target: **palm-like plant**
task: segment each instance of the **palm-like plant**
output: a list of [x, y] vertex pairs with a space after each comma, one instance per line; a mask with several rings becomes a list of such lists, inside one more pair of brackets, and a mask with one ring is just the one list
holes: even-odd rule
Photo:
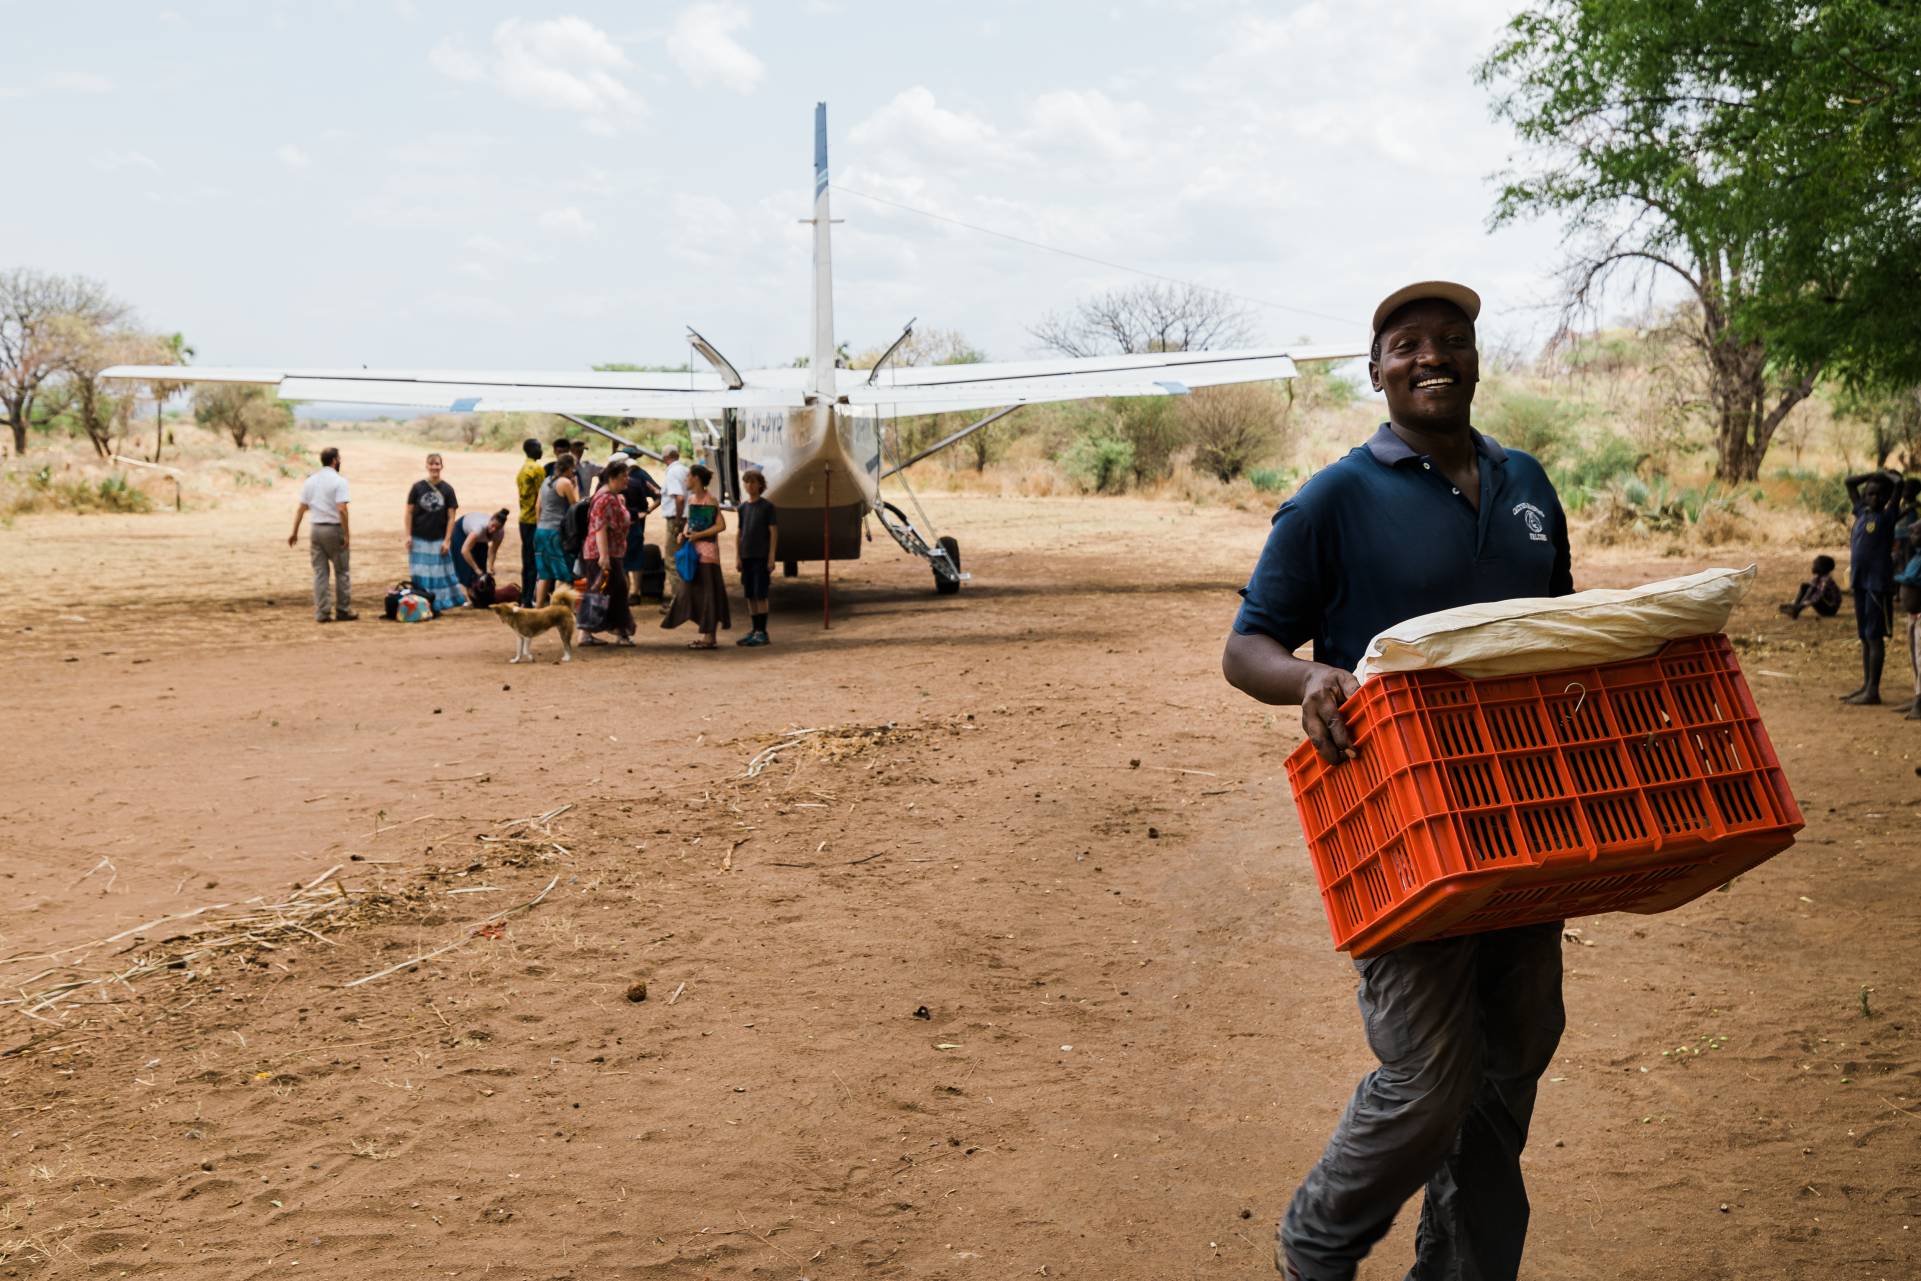
[[[164, 421], [164, 404], [167, 399], [185, 389], [189, 383], [156, 381], [150, 384], [150, 392], [156, 403], [156, 436], [152, 462], [159, 463], [165, 438]], [[156, 363], [186, 366], [196, 354], [195, 349], [187, 343], [182, 333], [175, 332], [159, 341]]]

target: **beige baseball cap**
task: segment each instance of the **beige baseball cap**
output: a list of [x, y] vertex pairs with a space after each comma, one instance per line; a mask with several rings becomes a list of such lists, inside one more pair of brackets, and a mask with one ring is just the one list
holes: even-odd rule
[[1475, 291], [1462, 284], [1447, 281], [1429, 280], [1406, 285], [1387, 295], [1375, 308], [1372, 319], [1371, 334], [1378, 335], [1389, 316], [1403, 305], [1418, 300], [1439, 299], [1451, 302], [1460, 307], [1471, 322], [1477, 318], [1481, 307], [1481, 299]]

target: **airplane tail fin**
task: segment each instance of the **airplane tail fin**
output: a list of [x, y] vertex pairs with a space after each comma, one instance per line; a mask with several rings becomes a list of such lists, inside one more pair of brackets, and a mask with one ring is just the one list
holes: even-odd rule
[[831, 253], [831, 225], [827, 152], [826, 102], [819, 102], [815, 112], [815, 157], [813, 218], [814, 236], [814, 317], [813, 347], [810, 361], [812, 390], [830, 402], [836, 393], [834, 372], [837, 352], [834, 335]]

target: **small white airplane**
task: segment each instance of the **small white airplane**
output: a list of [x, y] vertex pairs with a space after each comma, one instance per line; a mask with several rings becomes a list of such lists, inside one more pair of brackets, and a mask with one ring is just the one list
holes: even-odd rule
[[[965, 577], [953, 538], [927, 539], [880, 491], [880, 482], [1028, 404], [1111, 397], [1183, 395], [1195, 387], [1292, 378], [1299, 360], [1342, 360], [1367, 354], [1365, 344], [1249, 350], [1192, 351], [905, 368], [889, 362], [912, 331], [912, 323], [869, 370], [836, 368], [825, 102], [815, 110], [813, 241], [813, 337], [808, 366], [741, 372], [704, 337], [689, 329], [690, 342], [712, 368], [704, 373], [638, 373], [116, 366], [102, 377], [171, 382], [229, 382], [275, 385], [282, 400], [406, 406], [455, 412], [532, 411], [553, 414], [625, 444], [634, 443], [582, 419], [582, 415], [700, 423], [695, 440], [705, 446], [726, 498], [738, 494], [738, 473], [755, 466], [767, 477], [768, 495], [782, 513], [780, 545], [786, 576], [794, 576], [799, 562], [859, 558], [865, 516], [875, 514], [901, 548], [930, 562], [937, 593], [956, 593]], [[909, 458], [883, 462], [883, 418], [991, 408], [993, 412]]]

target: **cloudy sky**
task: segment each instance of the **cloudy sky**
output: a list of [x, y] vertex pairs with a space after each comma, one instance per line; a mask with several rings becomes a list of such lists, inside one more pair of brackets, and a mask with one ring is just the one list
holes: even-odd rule
[[598, 360], [686, 360], [685, 325], [695, 325], [741, 365], [783, 364], [806, 349], [812, 104], [827, 100], [834, 177], [839, 335], [857, 348], [886, 342], [905, 320], [958, 329], [997, 359], [1032, 353], [1027, 327], [1046, 312], [1135, 277], [856, 197], [853, 191], [1139, 269], [1244, 294], [1265, 338], [1340, 340], [1361, 329], [1376, 297], [1407, 279], [1450, 274], [1483, 290], [1488, 331], [1522, 340], [1544, 333], [1559, 235], [1551, 224], [1487, 233], [1493, 174], [1513, 149], [1471, 76], [1514, 4], [1479, 0], [1438, 8], [1380, 1], [978, 0], [959, 6], [824, 0], [646, 0], [637, 3], [362, 0], [53, 4], [0, 0], [0, 128], [11, 161], [0, 211], [0, 264], [91, 274], [135, 304], [150, 327], [185, 331], [203, 363], [577, 368]]

